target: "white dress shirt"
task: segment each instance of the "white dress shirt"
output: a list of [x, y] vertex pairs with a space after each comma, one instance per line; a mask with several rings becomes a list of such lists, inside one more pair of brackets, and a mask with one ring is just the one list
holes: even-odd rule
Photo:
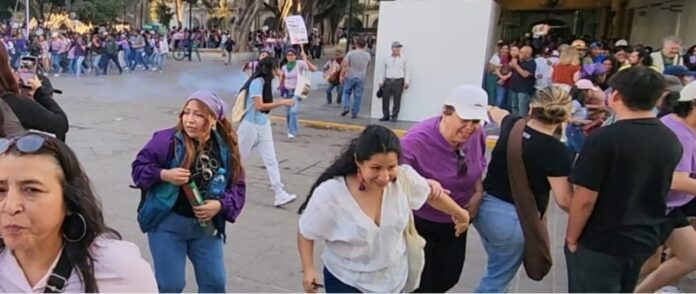
[[[94, 261], [94, 274], [99, 292], [104, 293], [115, 293], [134, 292], [157, 293], [158, 289], [153, 272], [148, 263], [141, 257], [139, 249], [136, 245], [130, 242], [99, 237], [90, 249]], [[12, 253], [6, 248], [0, 252], [0, 293], [43, 293], [48, 279], [57, 263], [60, 255], [56, 259], [43, 278], [33, 286], [29, 284], [23, 271]], [[66, 285], [64, 293], [85, 293], [84, 287], [77, 270], [73, 269]]]
[[[421, 209], [430, 193], [429, 183], [410, 166], [401, 165], [398, 176], [404, 178], [387, 186], [382, 195], [381, 222], [379, 226], [363, 212], [347, 187], [344, 177], [337, 177], [322, 183], [315, 190], [299, 222], [300, 233], [309, 240], [322, 241], [326, 244], [322, 258], [325, 267], [341, 281], [364, 292], [397, 293], [402, 291], [407, 279], [408, 265], [406, 250], [405, 230], [411, 210]], [[400, 183], [410, 186], [410, 195], [406, 194]]]
[[384, 69], [383, 80], [388, 79], [401, 79], [401, 78], [405, 79], [405, 83], [410, 83], [410, 72], [408, 71], [405, 59], [401, 56], [394, 56], [392, 55], [386, 59], [384, 63]]

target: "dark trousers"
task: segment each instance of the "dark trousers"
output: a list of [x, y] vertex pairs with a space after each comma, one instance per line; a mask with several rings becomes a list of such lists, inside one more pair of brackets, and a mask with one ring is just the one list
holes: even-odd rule
[[[383, 86], [382, 109], [384, 118], [389, 118], [391, 117], [395, 119], [398, 117], [400, 109], [401, 99], [404, 88], [404, 84], [405, 80], [403, 79], [385, 79]], [[393, 97], [394, 101], [390, 117], [390, 101]]]
[[433, 222], [414, 216], [415, 225], [418, 232], [426, 241], [425, 252], [425, 266], [421, 278], [420, 287], [413, 292], [420, 293], [443, 293], [448, 291], [456, 285], [460, 278], [465, 260], [467, 233], [465, 233], [459, 237], [454, 236], [454, 223], [439, 223]]
[[361, 293], [361, 291], [338, 280], [331, 272], [324, 268], [323, 271], [324, 279], [325, 293]]
[[107, 53], [103, 54], [100, 61], [102, 70], [104, 75], [106, 76], [109, 65], [109, 61], [113, 61], [120, 73], [122, 73], [122, 69], [119, 62], [117, 53], [115, 54], [105, 54]]
[[568, 273], [569, 293], [632, 293], [636, 286], [642, 266], [651, 254], [646, 254], [627, 257], [623, 257], [615, 256], [592, 250], [579, 245], [575, 253], [571, 253], [565, 245], [565, 253]]

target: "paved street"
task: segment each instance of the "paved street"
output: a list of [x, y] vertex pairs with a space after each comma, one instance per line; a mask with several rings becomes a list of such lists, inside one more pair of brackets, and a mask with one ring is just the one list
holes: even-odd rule
[[[175, 62], [171, 58], [164, 74], [148, 72], [77, 79], [67, 77], [53, 78], [53, 83], [66, 93], [56, 98], [68, 114], [71, 126], [67, 141], [78, 154], [102, 200], [108, 224], [122, 233], [124, 239], [135, 242], [141, 249], [144, 257], [150, 261], [150, 255], [145, 236], [138, 229], [135, 210], [139, 199], [139, 192], [130, 188], [130, 164], [136, 153], [156, 130], [173, 126], [177, 120], [177, 114], [188, 94], [198, 89], [211, 89], [219, 92], [231, 105], [234, 94], [243, 82], [239, 64], [224, 67], [219, 54], [204, 54], [204, 63]], [[272, 192], [268, 188], [268, 179], [260, 159], [257, 155], [246, 168], [248, 189], [246, 205], [237, 223], [229, 225], [225, 256], [228, 279], [228, 292], [296, 292], [302, 290], [300, 267], [295, 241], [298, 203], [291, 204], [285, 209], [274, 209]], [[296, 141], [287, 141], [284, 123], [274, 124], [274, 133], [283, 179], [289, 190], [304, 198], [314, 180], [347, 143], [354, 133], [331, 130], [302, 128]], [[551, 205], [549, 220], [555, 262], [553, 272], [542, 282], [531, 282], [522, 271], [512, 285], [511, 292], [567, 292], [565, 265], [562, 248], [566, 223], [565, 214]], [[475, 230], [469, 232], [467, 259], [461, 280], [454, 292], [471, 292], [484, 270], [486, 256]], [[338, 110], [321, 106], [315, 101], [301, 113], [301, 117], [330, 118]], [[192, 270], [189, 265], [186, 291], [193, 292], [197, 290]], [[694, 281], [688, 280], [681, 289], [695, 291]], [[324, 101], [321, 92], [315, 92], [312, 99]], [[361, 119], [354, 122], [363, 123], [367, 121]]]

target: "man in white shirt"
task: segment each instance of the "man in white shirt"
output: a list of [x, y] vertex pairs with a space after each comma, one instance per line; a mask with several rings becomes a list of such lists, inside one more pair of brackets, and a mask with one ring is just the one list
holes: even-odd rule
[[657, 52], [652, 53], [651, 56], [653, 60], [653, 64], [658, 70], [661, 74], [664, 71], [666, 66], [671, 65], [683, 65], [683, 59], [680, 53], [682, 40], [675, 36], [669, 36], [663, 39], [663, 45], [661, 50]]
[[[383, 116], [379, 121], [389, 121], [396, 122], [399, 114], [402, 94], [404, 90], [409, 88], [410, 80], [410, 72], [408, 71], [405, 59], [401, 55], [401, 50], [403, 46], [399, 41], [393, 42], [391, 47], [392, 53], [383, 63], [384, 69], [382, 80], [379, 85], [382, 89], [382, 102]], [[391, 97], [393, 97], [394, 103], [391, 113], [389, 109]]]

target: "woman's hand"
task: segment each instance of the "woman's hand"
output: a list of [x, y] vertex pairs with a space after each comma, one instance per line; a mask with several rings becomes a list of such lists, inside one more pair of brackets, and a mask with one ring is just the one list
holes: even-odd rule
[[175, 168], [171, 169], [163, 169], [160, 174], [160, 177], [162, 181], [168, 182], [176, 186], [180, 186], [184, 185], [188, 182], [191, 175], [190, 171], [188, 169], [180, 168]]
[[469, 215], [468, 211], [464, 209], [460, 209], [460, 211], [457, 215], [453, 216], [452, 215], [452, 220], [455, 226], [455, 236], [458, 237], [462, 235], [468, 228], [469, 224]]
[[431, 199], [439, 199], [440, 197], [447, 196], [451, 193], [451, 191], [443, 188], [440, 183], [434, 180], [432, 180], [428, 179], [427, 181], [429, 185], [431, 190], [431, 194], [430, 195]]
[[206, 222], [212, 219], [216, 215], [220, 212], [221, 208], [221, 204], [219, 200], [205, 200], [203, 204], [198, 206], [194, 206], [193, 209], [195, 216], [201, 221]]
[[308, 293], [316, 293], [319, 287], [318, 288], [319, 285], [317, 281], [317, 274], [314, 268], [310, 268], [303, 270], [303, 287], [305, 292]]

